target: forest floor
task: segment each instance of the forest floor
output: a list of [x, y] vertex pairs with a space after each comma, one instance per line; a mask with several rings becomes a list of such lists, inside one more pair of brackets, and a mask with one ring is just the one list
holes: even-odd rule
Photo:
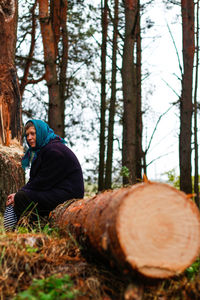
[[[137, 275], [132, 275], [124, 274], [109, 264], [99, 260], [97, 257], [88, 259], [82, 253], [81, 249], [74, 239], [70, 236], [67, 238], [62, 237], [59, 232], [47, 225], [41, 230], [31, 230], [26, 227], [20, 227], [16, 232], [10, 233], [6, 233], [1, 226], [0, 233], [0, 299], [19, 299], [35, 300], [39, 299], [44, 300], [68, 299], [87, 300], [108, 300], [112, 299], [121, 300], [142, 300], [191, 299], [191, 300], [200, 299], [200, 275], [199, 270], [192, 268], [180, 276], [176, 278], [165, 280], [150, 280]], [[66, 278], [66, 274], [70, 275], [70, 279]]]

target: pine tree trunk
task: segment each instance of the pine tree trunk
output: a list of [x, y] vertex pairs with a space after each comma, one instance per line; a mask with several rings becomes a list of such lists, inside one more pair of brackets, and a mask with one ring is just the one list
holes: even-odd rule
[[98, 190], [101, 191], [105, 188], [104, 179], [104, 174], [105, 152], [105, 133], [106, 123], [105, 119], [106, 109], [106, 63], [107, 45], [107, 41], [108, 19], [108, 5], [107, 0], [104, 0], [104, 5], [102, 4], [102, 35], [101, 56], [101, 100], [100, 121], [100, 127], [99, 148], [100, 146], [99, 153], [99, 163], [98, 186]]
[[137, 6], [137, 0], [125, 0], [125, 36], [123, 54], [122, 74], [123, 92], [124, 111], [123, 116], [123, 138], [122, 161], [122, 165], [128, 169], [129, 175], [128, 177], [123, 177], [123, 183], [127, 184], [136, 183], [136, 130], [137, 108], [137, 88], [136, 71], [136, 67], [134, 63], [134, 53], [135, 53], [134, 49], [136, 46], [136, 35], [137, 13], [139, 8]]
[[24, 69], [23, 75], [21, 79], [20, 86], [20, 93], [22, 98], [24, 93], [27, 84], [28, 82], [28, 78], [31, 66], [34, 53], [35, 46], [36, 40], [36, 23], [37, 25], [36, 18], [36, 13], [35, 13], [37, 5], [37, 0], [36, 0], [31, 9], [30, 10], [31, 17], [32, 21], [31, 28], [31, 40], [29, 52]]
[[63, 131], [62, 125], [61, 108], [61, 102], [60, 98], [58, 80], [58, 76], [56, 66], [56, 56], [57, 50], [55, 46], [56, 38], [55, 40], [52, 24], [51, 17], [49, 11], [49, 0], [39, 0], [39, 14], [41, 30], [42, 35], [44, 52], [45, 68], [46, 73], [45, 74], [45, 78], [47, 83], [49, 95], [49, 103], [48, 122], [51, 128], [53, 128], [56, 134], [62, 135]]
[[143, 158], [142, 143], [142, 128], [143, 130], [142, 121], [142, 105], [141, 84], [142, 80], [141, 69], [142, 60], [141, 56], [142, 54], [141, 43], [141, 39], [140, 18], [140, 13], [139, 9], [140, 5], [140, 0], [138, 0], [138, 6], [136, 32], [137, 53], [136, 56], [137, 56], [136, 65], [136, 76], [137, 84], [136, 88], [137, 92], [137, 101], [136, 130], [136, 176], [137, 180], [141, 180], [142, 178], [142, 162]]
[[191, 167], [191, 140], [192, 132], [191, 128], [192, 122], [192, 110], [193, 112], [192, 95], [193, 66], [194, 54], [194, 0], [181, 0], [182, 20], [183, 42], [183, 62], [184, 70], [182, 82], [182, 94], [180, 104], [180, 129], [179, 148], [180, 170], [180, 186], [181, 190], [187, 193], [192, 193]]
[[92, 258], [92, 253], [104, 257], [113, 262], [123, 270], [136, 270], [146, 276], [154, 278], [165, 278], [180, 274], [196, 259], [199, 254], [200, 248], [200, 218], [199, 211], [194, 202], [186, 196], [186, 194], [166, 184], [151, 182], [139, 183], [131, 187], [106, 192], [99, 194], [92, 198], [78, 200], [71, 203], [67, 202], [59, 206], [52, 212], [51, 217], [54, 224], [66, 235], [70, 232], [83, 247]]
[[112, 186], [112, 173], [113, 157], [113, 153], [114, 131], [115, 112], [116, 100], [116, 85], [117, 63], [117, 47], [118, 25], [118, 7], [119, 5], [118, 0], [115, 0], [114, 17], [113, 23], [113, 28], [112, 59], [112, 72], [111, 91], [111, 95], [109, 113], [108, 135], [107, 142], [107, 158], [106, 162], [105, 183], [105, 189], [110, 189]]
[[5, 145], [9, 145], [11, 138], [16, 138], [21, 141], [21, 100], [17, 76], [14, 64], [15, 54], [16, 39], [17, 21], [17, 1], [13, 0], [8, 2], [10, 3], [4, 2], [0, 3], [0, 67], [0, 143]]
[[197, 108], [198, 104], [197, 102], [198, 82], [199, 62], [199, 0], [198, 0], [196, 4], [196, 32], [195, 37], [196, 44], [195, 42], [196, 56], [196, 64], [195, 77], [194, 96], [194, 185], [195, 201], [198, 207], [200, 208], [199, 195], [199, 161], [198, 154], [199, 156], [198, 143], [198, 112]]
[[2, 212], [5, 207], [5, 202], [9, 194], [17, 191], [24, 183], [24, 173], [21, 167], [21, 157], [23, 153], [20, 144], [22, 140], [21, 105], [21, 100], [17, 75], [14, 63], [15, 55], [17, 20], [17, 1], [13, 0], [9, 1], [1, 1], [0, 4], [0, 79], [0, 211]]
[[65, 138], [65, 111], [66, 91], [66, 82], [67, 76], [68, 56], [68, 40], [67, 21], [67, 13], [68, 5], [67, 1], [62, 1], [61, 5], [61, 9], [60, 20], [61, 24], [62, 44], [62, 51], [60, 65], [59, 85], [61, 104], [61, 112], [62, 128], [62, 132], [61, 137]]

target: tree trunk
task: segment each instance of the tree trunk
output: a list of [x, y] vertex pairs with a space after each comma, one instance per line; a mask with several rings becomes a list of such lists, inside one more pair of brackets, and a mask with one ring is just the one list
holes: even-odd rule
[[23, 148], [17, 143], [12, 141], [10, 147], [8, 147], [0, 145], [0, 210], [1, 214], [4, 211], [5, 207], [5, 203], [8, 195], [17, 191], [23, 186], [25, 181], [23, 168], [22, 170], [21, 165], [21, 158], [23, 154]]
[[11, 138], [16, 138], [21, 141], [21, 132], [22, 128], [21, 123], [21, 101], [20, 97], [18, 81], [16, 72], [14, 64], [15, 54], [16, 39], [17, 19], [17, 1], [12, 1], [8, 2], [4, 2], [0, 4], [0, 41], [1, 39], [0, 48], [0, 143], [9, 146]]
[[24, 69], [24, 71], [20, 84], [20, 91], [21, 97], [23, 97], [24, 91], [26, 86], [28, 82], [28, 77], [30, 68], [32, 63], [32, 59], [34, 54], [35, 43], [36, 39], [35, 35], [36, 33], [36, 16], [35, 12], [37, 5], [37, 0], [35, 0], [35, 2], [32, 7], [30, 11], [31, 15], [32, 22], [31, 31], [31, 42], [29, 52]]
[[182, 20], [183, 42], [183, 63], [184, 69], [182, 81], [182, 93], [180, 105], [180, 126], [179, 149], [180, 171], [180, 189], [187, 193], [192, 193], [191, 167], [191, 137], [192, 133], [191, 128], [192, 122], [192, 112], [193, 108], [192, 99], [192, 87], [193, 71], [194, 49], [194, 0], [181, 0]]
[[51, 19], [49, 11], [49, 5], [48, 0], [39, 0], [39, 16], [42, 35], [44, 52], [45, 68], [46, 73], [45, 78], [47, 83], [49, 94], [49, 103], [48, 122], [51, 128], [53, 128], [56, 134], [61, 135], [63, 134], [62, 125], [61, 108], [61, 104], [59, 90], [58, 79], [56, 65], [56, 54], [55, 39]]
[[137, 4], [137, 0], [125, 0], [125, 35], [123, 55], [122, 73], [123, 93], [124, 108], [123, 121], [123, 138], [122, 161], [122, 165], [128, 169], [129, 173], [129, 177], [123, 177], [123, 183], [126, 184], [136, 183], [136, 130], [137, 108], [137, 91], [136, 68], [134, 62], [134, 49], [136, 45], [135, 41], [137, 18], [138, 7]]
[[7, 63], [14, 64], [15, 54], [16, 39], [17, 25], [17, 8], [18, 8], [16, 0], [12, 0], [8, 1], [1, 1], [0, 6], [0, 42], [1, 40], [0, 47], [0, 59], [1, 63]]
[[104, 181], [104, 174], [105, 152], [105, 125], [106, 103], [106, 55], [107, 43], [108, 11], [108, 5], [107, 0], [104, 0], [104, 5], [102, 5], [102, 35], [101, 56], [101, 101], [100, 122], [100, 132], [99, 145], [100, 149], [99, 154], [99, 164], [98, 185], [98, 190], [100, 191], [104, 189], [105, 188]]
[[0, 211], [2, 212], [5, 207], [5, 202], [9, 193], [16, 192], [24, 183], [24, 173], [21, 167], [21, 157], [23, 153], [22, 147], [19, 145], [22, 141], [21, 107], [21, 100], [17, 75], [14, 64], [15, 54], [17, 22], [17, 1], [13, 0], [11, 1], [1, 1], [0, 6], [0, 85]]
[[140, 4], [140, 0], [138, 0], [137, 25], [136, 23], [136, 43], [137, 47], [136, 56], [137, 57], [136, 62], [136, 78], [137, 84], [136, 88], [137, 92], [137, 105], [136, 126], [136, 176], [137, 180], [141, 180], [142, 178], [142, 162], [143, 158], [142, 143], [142, 107], [141, 86], [141, 80], [142, 82], [141, 75], [141, 63], [142, 65], [141, 58], [142, 51], [141, 46], [141, 39], [140, 18], [140, 9], [139, 11]]
[[62, 49], [60, 65], [59, 85], [61, 104], [61, 110], [62, 128], [62, 132], [61, 137], [65, 138], [65, 110], [66, 90], [67, 71], [68, 61], [68, 40], [67, 21], [67, 1], [62, 1], [61, 5], [60, 18], [61, 27], [62, 41]]
[[61, 229], [61, 231], [67, 235], [69, 232], [76, 238], [78, 242], [86, 248], [87, 252], [93, 252], [114, 262], [121, 268], [125, 270], [136, 270], [146, 276], [154, 278], [165, 278], [179, 274], [185, 270], [199, 255], [200, 247], [200, 218], [199, 211], [193, 201], [184, 193], [166, 184], [153, 182], [146, 182], [144, 183], [139, 183], [131, 187], [106, 192], [99, 194], [92, 198], [78, 200], [74, 202], [67, 202], [59, 206], [52, 212], [51, 217], [53, 223]]
[[106, 170], [105, 177], [105, 189], [110, 189], [112, 185], [112, 175], [113, 153], [114, 131], [115, 108], [116, 98], [116, 85], [117, 63], [117, 47], [118, 25], [118, 4], [119, 6], [118, 0], [115, 0], [114, 17], [113, 31], [112, 56], [112, 71], [111, 92], [111, 96], [109, 112], [109, 122], [108, 129], [107, 150]]
[[197, 120], [198, 120], [197, 100], [198, 82], [199, 62], [199, 0], [198, 0], [196, 4], [196, 43], [195, 47], [196, 51], [196, 65], [195, 78], [194, 97], [194, 192], [196, 196], [195, 197], [195, 201], [198, 207], [200, 208], [199, 195], [199, 170], [198, 166], [199, 162], [198, 155], [198, 124]]

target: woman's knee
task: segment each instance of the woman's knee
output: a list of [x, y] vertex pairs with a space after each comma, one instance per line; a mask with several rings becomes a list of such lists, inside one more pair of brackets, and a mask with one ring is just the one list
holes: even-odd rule
[[22, 215], [24, 211], [26, 211], [31, 204], [32, 202], [28, 196], [24, 191], [19, 191], [15, 194], [14, 201], [14, 210], [18, 218]]

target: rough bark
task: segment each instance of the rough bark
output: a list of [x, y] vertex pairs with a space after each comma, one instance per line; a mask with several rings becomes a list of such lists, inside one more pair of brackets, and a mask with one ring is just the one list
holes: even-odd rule
[[62, 1], [61, 5], [60, 18], [61, 33], [62, 39], [62, 49], [60, 65], [59, 87], [60, 92], [61, 106], [61, 111], [62, 129], [62, 133], [61, 135], [64, 139], [65, 135], [65, 110], [66, 90], [67, 71], [68, 61], [68, 40], [67, 21], [67, 14], [68, 4], [66, 0]]
[[32, 7], [30, 12], [31, 14], [32, 25], [31, 28], [31, 40], [29, 52], [24, 69], [24, 71], [20, 84], [20, 92], [22, 98], [26, 85], [29, 82], [28, 77], [31, 66], [34, 53], [36, 37], [35, 38], [36, 28], [36, 17], [35, 12], [37, 5], [37, 0], [35, 0], [35, 2]]
[[17, 1], [12, 1], [2, 1], [0, 4], [0, 41], [1, 39], [0, 48], [0, 143], [5, 145], [9, 145], [11, 138], [16, 138], [21, 141], [21, 100], [20, 96], [18, 80], [14, 64], [15, 52], [16, 39], [17, 17]]
[[136, 68], [134, 62], [134, 47], [136, 46], [135, 39], [137, 19], [138, 8], [136, 0], [126, 1], [125, 2], [125, 36], [123, 54], [122, 74], [123, 94], [124, 111], [123, 116], [123, 138], [122, 161], [122, 165], [127, 168], [129, 172], [129, 176], [123, 178], [123, 184], [134, 183], [136, 182], [136, 130], [137, 108], [137, 91]]
[[49, 95], [49, 105], [48, 118], [48, 122], [50, 126], [58, 135], [62, 135], [62, 129], [61, 106], [60, 96], [59, 92], [58, 77], [56, 66], [56, 54], [55, 39], [51, 19], [49, 11], [49, 0], [39, 0], [39, 16], [42, 36], [44, 53], [45, 67], [45, 78], [47, 83]]
[[91, 250], [97, 255], [100, 255], [114, 262], [121, 268], [125, 270], [136, 270], [146, 276], [154, 278], [165, 278], [180, 274], [183, 271], [197, 258], [200, 250], [200, 219], [199, 210], [191, 199], [184, 193], [166, 184], [151, 182], [139, 183], [131, 187], [106, 192], [99, 194], [92, 198], [78, 200], [73, 202], [67, 202], [59, 206], [52, 212], [51, 217], [53, 223], [57, 226], [67, 235], [71, 233], [82, 246], [86, 249], [89, 254]]
[[180, 189], [187, 193], [192, 193], [191, 167], [191, 139], [192, 133], [191, 129], [192, 123], [192, 112], [193, 108], [192, 99], [192, 89], [193, 71], [194, 49], [194, 0], [181, 0], [182, 20], [183, 44], [183, 63], [184, 69], [182, 81], [182, 92], [180, 104], [180, 126], [179, 149], [180, 171]]
[[116, 104], [116, 85], [117, 63], [117, 48], [118, 26], [118, 4], [119, 6], [118, 0], [115, 0], [114, 16], [113, 25], [113, 32], [112, 53], [112, 69], [111, 90], [111, 95], [109, 113], [108, 135], [107, 142], [107, 157], [106, 162], [105, 183], [105, 187], [106, 189], [110, 189], [112, 185], [112, 175], [113, 153], [114, 131], [115, 108]]
[[23, 154], [23, 150], [20, 146], [18, 142], [12, 141], [12, 143], [10, 147], [2, 146], [0, 144], [0, 212], [3, 212], [5, 208], [5, 203], [8, 195], [12, 193], [14, 193], [21, 188], [24, 184], [25, 179], [24, 176], [24, 172], [22, 168], [21, 167], [21, 158]]
[[9, 63], [13, 64], [14, 63], [15, 53], [16, 37], [17, 25], [16, 27], [17, 21], [17, 1], [15, 0], [12, 0], [8, 1], [1, 1], [0, 4], [0, 42], [1, 40], [0, 47], [0, 59], [1, 63]]
[[104, 175], [105, 152], [105, 130], [106, 124], [105, 126], [106, 102], [106, 65], [107, 45], [107, 41], [108, 19], [108, 5], [107, 0], [104, 0], [104, 5], [102, 4], [102, 35], [101, 56], [101, 99], [100, 120], [100, 124], [99, 151], [99, 164], [98, 185], [98, 190], [101, 191], [105, 188]]
[[142, 102], [141, 83], [142, 79], [141, 70], [142, 58], [141, 39], [140, 18], [140, 13], [139, 9], [140, 5], [140, 0], [138, 0], [138, 6], [136, 30], [136, 44], [137, 48], [136, 59], [136, 78], [137, 84], [136, 88], [137, 92], [137, 101], [136, 130], [136, 179], [141, 181], [142, 177], [142, 160], [144, 160], [143, 156], [144, 156], [142, 148], [142, 128], [143, 130], [142, 121]]
[[198, 168], [199, 163], [198, 152], [199, 152], [198, 147], [198, 112], [197, 107], [198, 105], [197, 100], [198, 82], [199, 62], [199, 0], [198, 0], [196, 4], [196, 32], [195, 37], [196, 44], [195, 42], [196, 56], [196, 64], [195, 77], [194, 96], [194, 192], [196, 196], [195, 197], [195, 201], [198, 207], [200, 208], [199, 195], [199, 166]]
[[23, 152], [21, 149], [19, 151], [22, 135], [21, 112], [21, 100], [17, 75], [14, 63], [15, 55], [17, 21], [17, 1], [13, 0], [9, 1], [1, 1], [0, 4], [0, 79], [0, 211], [2, 212], [5, 206], [5, 202], [8, 194], [15, 192], [24, 184], [24, 174], [20, 163]]
[[21, 132], [22, 128], [21, 123], [21, 100], [17, 76], [15, 68], [12, 64], [6, 63], [0, 63], [0, 143], [9, 146], [11, 138], [16, 138], [21, 141]]

